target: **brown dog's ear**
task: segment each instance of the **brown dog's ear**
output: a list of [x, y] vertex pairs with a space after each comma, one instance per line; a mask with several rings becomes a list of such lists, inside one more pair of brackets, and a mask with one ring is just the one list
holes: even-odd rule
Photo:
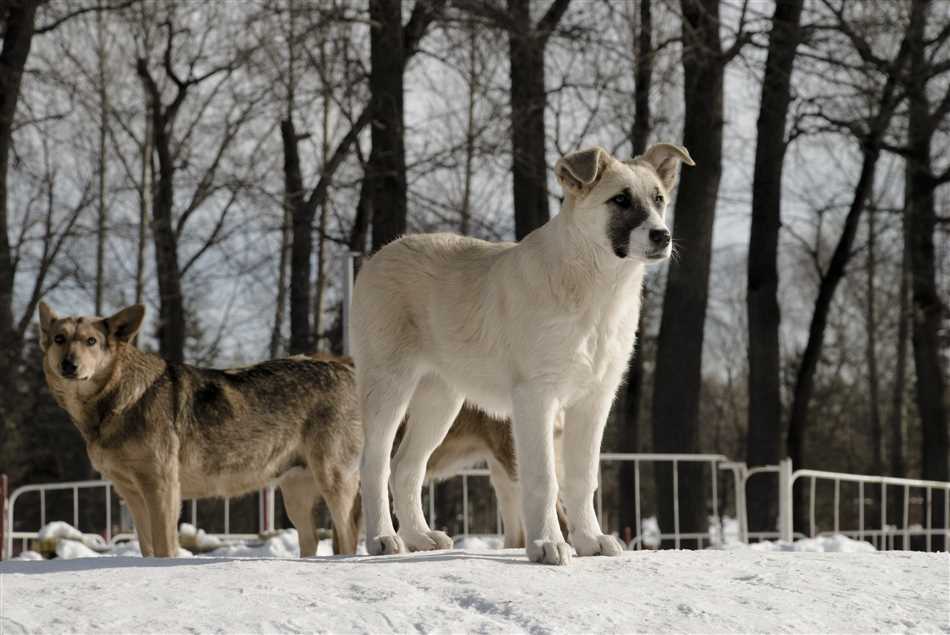
[[119, 341], [128, 342], [132, 340], [138, 332], [142, 324], [145, 313], [145, 307], [139, 303], [123, 309], [112, 316], [103, 320], [105, 328], [109, 335]]
[[54, 321], [58, 319], [58, 315], [43, 300], [38, 305], [40, 333], [40, 348], [44, 351], [49, 347], [49, 332]]
[[686, 148], [672, 144], [660, 143], [652, 146], [642, 155], [636, 159], [647, 163], [653, 167], [667, 191], [671, 191], [677, 183], [679, 162], [692, 166], [696, 165]]
[[601, 147], [594, 147], [569, 154], [559, 159], [555, 165], [555, 174], [562, 187], [565, 191], [576, 195], [586, 188], [589, 188], [599, 180], [607, 163], [609, 153]]
[[45, 301], [41, 301], [38, 306], [38, 309], [40, 321], [40, 327], [43, 334], [48, 333], [53, 322], [58, 319], [58, 315], [53, 310]]

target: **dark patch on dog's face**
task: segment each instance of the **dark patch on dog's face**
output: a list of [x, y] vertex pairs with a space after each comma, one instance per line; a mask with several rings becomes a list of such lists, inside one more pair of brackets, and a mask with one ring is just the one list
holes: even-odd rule
[[650, 211], [644, 202], [634, 197], [629, 188], [626, 188], [605, 202], [610, 210], [607, 232], [614, 254], [621, 258], [626, 258], [629, 252], [630, 233], [648, 219]]

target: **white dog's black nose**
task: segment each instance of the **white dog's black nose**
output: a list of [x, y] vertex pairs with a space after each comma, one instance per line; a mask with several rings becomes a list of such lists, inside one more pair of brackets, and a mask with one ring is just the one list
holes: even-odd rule
[[649, 240], [658, 247], [666, 247], [671, 241], [671, 235], [668, 229], [654, 229], [649, 232]]

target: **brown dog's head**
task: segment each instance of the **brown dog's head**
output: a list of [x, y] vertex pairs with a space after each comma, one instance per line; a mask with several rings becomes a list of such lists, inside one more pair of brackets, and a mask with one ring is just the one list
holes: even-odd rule
[[81, 381], [92, 379], [99, 372], [109, 369], [119, 348], [128, 344], [140, 329], [146, 309], [141, 305], [130, 306], [107, 318], [75, 316], [59, 317], [45, 302], [41, 302], [39, 308], [41, 335], [41, 346], [47, 371], [62, 379]]
[[593, 242], [621, 259], [645, 262], [660, 261], [670, 256], [672, 239], [665, 215], [671, 193], [677, 182], [680, 163], [695, 165], [686, 149], [672, 144], [655, 144], [641, 156], [628, 161], [617, 160], [601, 147], [578, 151], [561, 158], [555, 166], [555, 173], [570, 203], [570, 221]]

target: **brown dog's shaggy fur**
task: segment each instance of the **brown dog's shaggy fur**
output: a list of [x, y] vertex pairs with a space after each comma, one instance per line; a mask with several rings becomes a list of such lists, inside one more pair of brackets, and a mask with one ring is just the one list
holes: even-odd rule
[[168, 363], [156, 355], [140, 351], [130, 343], [141, 326], [145, 308], [137, 304], [109, 317], [59, 317], [43, 302], [40, 309], [44, 371], [51, 391], [82, 433], [93, 465], [112, 483], [131, 509], [144, 556], [175, 556], [178, 550], [176, 525], [182, 498], [237, 496], [279, 481], [288, 513], [298, 530], [302, 557], [316, 554], [315, 507], [321, 497], [326, 501], [333, 520], [337, 553], [355, 553], [359, 525], [358, 470], [362, 440], [352, 369], [346, 362], [302, 357], [275, 360], [238, 369], [216, 370]]

